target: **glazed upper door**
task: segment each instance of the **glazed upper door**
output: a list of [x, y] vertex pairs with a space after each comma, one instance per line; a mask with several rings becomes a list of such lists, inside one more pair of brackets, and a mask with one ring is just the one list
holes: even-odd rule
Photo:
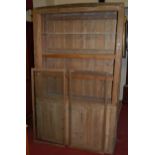
[[37, 139], [48, 141], [60, 144], [64, 144], [64, 131], [65, 133], [64, 124], [65, 124], [64, 117], [64, 72], [62, 71], [42, 70], [33, 70], [33, 93], [34, 101], [33, 105], [34, 123], [34, 128], [36, 135]]

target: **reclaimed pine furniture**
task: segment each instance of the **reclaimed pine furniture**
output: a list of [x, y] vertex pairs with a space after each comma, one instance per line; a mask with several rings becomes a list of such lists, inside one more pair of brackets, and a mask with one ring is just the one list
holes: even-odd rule
[[124, 6], [120, 3], [108, 3], [106, 4], [89, 4], [67, 5], [42, 8], [35, 9], [33, 13], [34, 29], [34, 49], [35, 67], [32, 71], [33, 118], [35, 139], [59, 145], [89, 150], [101, 153], [112, 153], [115, 145], [118, 115], [120, 105], [119, 102], [119, 96], [120, 74], [121, 66], [122, 48], [124, 17]]

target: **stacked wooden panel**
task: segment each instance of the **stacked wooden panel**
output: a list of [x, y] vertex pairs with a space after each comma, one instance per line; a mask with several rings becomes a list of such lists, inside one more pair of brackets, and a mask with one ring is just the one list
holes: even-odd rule
[[36, 139], [51, 142], [55, 144], [67, 145], [67, 146], [89, 150], [102, 153], [112, 153], [114, 149], [116, 138], [116, 134], [119, 104], [118, 103], [120, 75], [122, 50], [123, 20], [124, 22], [124, 9], [122, 4], [86, 4], [82, 5], [76, 5], [58, 6], [47, 8], [34, 9], [34, 28], [35, 62], [35, 69], [32, 70], [33, 102], [34, 126], [34, 131]]

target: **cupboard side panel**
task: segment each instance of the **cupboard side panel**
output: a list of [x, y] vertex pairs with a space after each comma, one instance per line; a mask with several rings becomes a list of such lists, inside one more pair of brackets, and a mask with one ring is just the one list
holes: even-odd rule
[[33, 12], [33, 24], [34, 40], [34, 63], [36, 68], [42, 68], [42, 34], [41, 36], [42, 32], [42, 19], [41, 15], [35, 12]]

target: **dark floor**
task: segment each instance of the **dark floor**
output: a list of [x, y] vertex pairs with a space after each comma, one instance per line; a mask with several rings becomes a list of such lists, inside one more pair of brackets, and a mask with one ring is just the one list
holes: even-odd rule
[[[53, 146], [49, 144], [38, 143], [33, 141], [33, 136], [32, 129], [30, 126], [28, 129], [28, 137], [29, 143], [30, 155], [100, 155], [96, 153], [91, 153], [87, 151], [84, 151], [76, 149], [64, 148]], [[126, 104], [125, 103], [122, 107], [120, 115], [120, 118], [118, 124], [118, 133], [116, 147], [114, 153], [114, 155], [128, 155], [128, 105]]]

